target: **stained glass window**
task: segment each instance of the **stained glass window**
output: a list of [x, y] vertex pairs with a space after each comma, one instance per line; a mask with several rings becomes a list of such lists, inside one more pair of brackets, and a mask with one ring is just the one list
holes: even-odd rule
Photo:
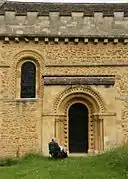
[[35, 98], [36, 96], [36, 67], [34, 63], [30, 62], [26, 62], [22, 65], [21, 70], [21, 98]]

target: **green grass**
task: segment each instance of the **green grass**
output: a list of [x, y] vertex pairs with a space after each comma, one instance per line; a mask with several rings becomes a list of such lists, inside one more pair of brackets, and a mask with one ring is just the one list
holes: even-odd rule
[[30, 155], [26, 157], [19, 159], [17, 164], [14, 162], [12, 166], [1, 167], [0, 170], [0, 179], [128, 179], [128, 149], [126, 148], [121, 148], [123, 149], [118, 149], [111, 151], [99, 156], [87, 157], [75, 157], [69, 158], [62, 160], [52, 160], [45, 157]]

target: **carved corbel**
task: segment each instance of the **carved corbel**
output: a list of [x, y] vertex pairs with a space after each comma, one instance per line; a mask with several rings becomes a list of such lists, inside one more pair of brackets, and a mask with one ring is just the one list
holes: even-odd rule
[[108, 39], [104, 39], [104, 44], [107, 44], [108, 43]]
[[45, 43], [48, 43], [49, 42], [49, 38], [45, 37], [44, 40]]
[[97, 44], [98, 43], [98, 39], [94, 39], [94, 44]]
[[79, 38], [75, 38], [74, 41], [76, 44], [79, 42]]
[[65, 38], [64, 41], [66, 44], [69, 42], [69, 38]]
[[37, 43], [39, 43], [39, 38], [34, 38], [34, 42]]
[[19, 43], [19, 38], [17, 37], [15, 37], [15, 42], [18, 43]]
[[54, 42], [57, 43], [59, 43], [59, 38], [54, 38]]
[[127, 44], [128, 43], [128, 39], [124, 39], [124, 44]]
[[29, 39], [28, 38], [24, 38], [25, 42], [28, 43], [29, 43]]
[[4, 40], [5, 43], [9, 43], [10, 40], [9, 37], [5, 37]]
[[118, 39], [114, 39], [113, 42], [115, 44], [117, 44], [119, 40]]
[[88, 42], [88, 38], [85, 38], [84, 41], [85, 44], [89, 43]]

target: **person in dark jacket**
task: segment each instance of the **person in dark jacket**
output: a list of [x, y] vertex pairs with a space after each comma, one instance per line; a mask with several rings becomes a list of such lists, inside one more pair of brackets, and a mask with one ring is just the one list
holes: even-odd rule
[[48, 143], [49, 149], [49, 153], [52, 157], [56, 158], [60, 156], [61, 153], [60, 148], [57, 142], [56, 142], [53, 138], [49, 144]]
[[59, 146], [59, 145], [56, 141], [55, 139], [52, 139], [50, 143], [48, 144], [49, 150], [49, 154], [54, 158], [67, 158], [68, 157], [67, 153], [66, 148], [65, 148], [61, 146]]

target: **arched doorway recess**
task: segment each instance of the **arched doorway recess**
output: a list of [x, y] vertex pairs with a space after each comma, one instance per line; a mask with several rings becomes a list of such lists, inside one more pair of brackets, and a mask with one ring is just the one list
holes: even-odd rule
[[68, 134], [69, 152], [72, 153], [87, 153], [88, 151], [88, 109], [84, 104], [80, 103], [75, 103], [70, 106], [68, 113]]
[[[103, 118], [100, 118], [98, 114], [104, 113], [105, 112], [105, 108], [103, 100], [97, 92], [91, 88], [87, 86], [88, 87], [72, 87], [64, 91], [60, 94], [58, 95], [56, 99], [53, 107], [55, 116], [55, 136], [61, 145], [66, 145], [64, 146], [68, 149], [69, 153], [94, 153], [103, 150]], [[70, 125], [72, 125], [71, 122], [71, 116], [74, 115], [75, 116], [78, 111], [78, 114], [80, 119], [83, 114], [83, 118], [85, 118], [85, 122], [84, 120], [76, 119], [75, 117], [77, 128], [74, 127], [74, 133], [76, 129], [78, 134], [74, 134], [77, 139], [72, 139], [71, 136]], [[79, 142], [79, 146], [78, 148], [76, 147]], [[77, 112], [75, 112], [75, 108], [77, 108]], [[80, 110], [82, 110], [85, 112], [80, 112]], [[75, 142], [75, 144], [72, 143]], [[72, 140], [77, 140], [75, 141]], [[72, 113], [73, 110], [73, 114]]]

